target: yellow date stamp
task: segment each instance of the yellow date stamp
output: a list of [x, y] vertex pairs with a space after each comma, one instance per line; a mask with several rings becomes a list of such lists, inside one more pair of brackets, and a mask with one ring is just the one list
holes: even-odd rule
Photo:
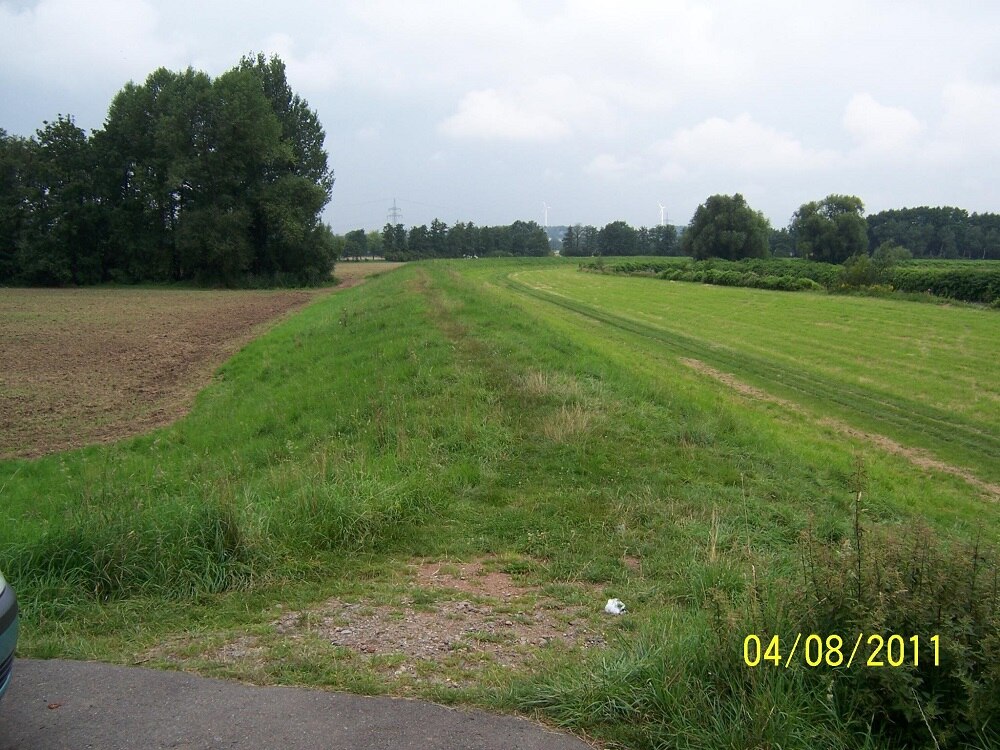
[[918, 667], [930, 659], [935, 667], [940, 666], [940, 635], [935, 635], [923, 639], [924, 647], [923, 662], [921, 662], [921, 636], [915, 635], [906, 637], [898, 634], [884, 635], [859, 633], [848, 640], [837, 634], [825, 635], [798, 633], [794, 639], [752, 634], [746, 636], [743, 643], [744, 662], [749, 667], [769, 666], [789, 668], [793, 664], [802, 663], [809, 667], [851, 667], [856, 664], [871, 668], [897, 668], [907, 666]]

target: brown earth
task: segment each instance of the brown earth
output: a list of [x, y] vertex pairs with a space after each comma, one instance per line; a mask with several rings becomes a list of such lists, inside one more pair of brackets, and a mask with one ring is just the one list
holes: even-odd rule
[[450, 656], [466, 669], [482, 666], [519, 667], [532, 658], [538, 649], [550, 645], [591, 647], [605, 644], [604, 638], [589, 615], [600, 612], [604, 602], [594, 593], [592, 611], [588, 613], [582, 607], [562, 605], [540, 593], [537, 588], [517, 584], [508, 573], [486, 570], [483, 560], [460, 564], [425, 563], [416, 568], [410, 595], [391, 605], [361, 601], [349, 602], [336, 597], [307, 612], [288, 612], [275, 623], [277, 633], [293, 639], [305, 632], [362, 655], [399, 657], [393, 664], [396, 674], [419, 671], [420, 662], [435, 662]]
[[367, 276], [396, 266], [383, 263], [337, 264], [336, 275], [342, 281], [337, 287], [314, 290], [246, 291], [103, 288], [57, 289], [0, 289], [0, 458], [31, 457], [134, 435], [174, 421], [190, 409], [195, 394], [210, 381], [212, 374], [225, 360], [283, 316], [326, 294], [358, 284]]
[[605, 646], [607, 632], [619, 619], [602, 612], [605, 601], [597, 587], [566, 584], [560, 596], [549, 595], [540, 587], [524, 583], [502, 569], [501, 561], [490, 556], [466, 563], [413, 561], [401, 589], [388, 598], [336, 596], [306, 609], [286, 611], [269, 624], [270, 633], [229, 635], [220, 643], [202, 646], [186, 636], [153, 648], [140, 656], [139, 662], [161, 661], [186, 668], [234, 666], [251, 674], [263, 670], [292, 644], [295, 653], [314, 652], [318, 658], [335, 658], [360, 670], [379, 674], [405, 693], [412, 686], [429, 683], [462, 686], [478, 684], [487, 670], [522, 670], [547, 649], [584, 649]]

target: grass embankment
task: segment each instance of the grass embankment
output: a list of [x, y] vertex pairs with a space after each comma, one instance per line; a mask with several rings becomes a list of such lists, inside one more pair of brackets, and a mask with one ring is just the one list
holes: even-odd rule
[[[767, 402], [750, 403], [685, 365], [675, 350], [643, 332], [608, 324], [508, 286], [504, 276], [520, 264], [472, 262], [412, 266], [309, 307], [232, 358], [182, 422], [141, 438], [41, 459], [0, 463], [2, 565], [25, 603], [24, 653], [131, 660], [174, 635], [199, 631], [271, 633], [276, 599], [291, 607], [338, 592], [390, 588], [401, 563], [418, 557], [460, 559], [493, 554], [526, 580], [546, 586], [581, 580], [597, 587], [595, 610], [607, 595], [625, 599], [632, 613], [608, 626], [610, 646], [593, 654], [544, 647], [524, 674], [497, 673], [477, 689], [424, 691], [441, 700], [471, 700], [501, 707], [541, 710], [555, 721], [634, 747], [837, 747], [878, 746], [886, 718], [914, 717], [907, 738], [923, 731], [915, 702], [881, 711], [856, 698], [863, 670], [747, 669], [741, 649], [744, 635], [807, 624], [808, 588], [800, 590], [803, 533], [819, 548], [851, 546], [857, 492], [863, 493], [862, 524], [915, 544], [926, 540], [912, 528], [925, 518], [957, 541], [981, 534], [983, 547], [998, 540], [994, 510], [967, 483], [944, 474], [918, 472], [904, 459], [849, 440], [806, 415]], [[374, 691], [395, 689], [393, 679], [346, 661], [336, 648], [304, 654], [286, 644], [250, 667], [228, 664], [225, 673], [273, 682], [299, 682]], [[565, 285], [563, 272], [547, 269], [532, 285]], [[925, 700], [920, 706], [940, 736], [947, 724]], [[993, 726], [967, 730], [985, 746]], [[870, 622], [829, 622], [846, 633]]]

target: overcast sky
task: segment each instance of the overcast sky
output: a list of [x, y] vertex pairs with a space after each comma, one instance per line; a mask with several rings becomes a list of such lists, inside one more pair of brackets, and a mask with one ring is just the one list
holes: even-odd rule
[[542, 221], [545, 201], [550, 224], [603, 224], [621, 218], [636, 226], [658, 224], [662, 202], [671, 223], [686, 224], [698, 204], [711, 194], [741, 192], [777, 226], [785, 226], [798, 205], [834, 192], [860, 195], [869, 212], [914, 205], [957, 205], [973, 211], [1000, 211], [1000, 3], [895, 1], [819, 3], [793, 1], [721, 2], [570, 0], [563, 1], [377, 0], [272, 3], [226, 0], [0, 0], [0, 128], [26, 136], [56, 114], [72, 114], [86, 130], [101, 128], [111, 98], [129, 80], [141, 81], [157, 67], [200, 69], [218, 76], [251, 50], [279, 54], [287, 64], [290, 83], [319, 113], [337, 180], [326, 218], [337, 232], [382, 227], [394, 197], [408, 226], [440, 219], [502, 225], [521, 218]]

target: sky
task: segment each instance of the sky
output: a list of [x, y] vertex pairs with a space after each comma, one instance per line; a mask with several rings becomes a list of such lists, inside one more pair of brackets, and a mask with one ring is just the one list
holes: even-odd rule
[[837, 192], [861, 196], [868, 213], [907, 206], [950, 205], [1000, 213], [1000, 3], [903, 1], [822, 3], [776, 0], [702, 2], [605, 0], [364, 0], [264, 2], [237, 0], [0, 0], [0, 128], [25, 137], [59, 114], [69, 114], [86, 130], [101, 129], [112, 97], [130, 80], [141, 82], [157, 67], [222, 74], [248, 53], [278, 54], [286, 63], [289, 83], [319, 114], [336, 183], [324, 217], [336, 232], [383, 227], [394, 199], [405, 224], [468, 221], [483, 225], [533, 220], [554, 225], [582, 223], [598, 226], [620, 219], [638, 227], [659, 224], [662, 203], [668, 223], [685, 224], [708, 195], [739, 192], [777, 227], [785, 227], [799, 205]]

